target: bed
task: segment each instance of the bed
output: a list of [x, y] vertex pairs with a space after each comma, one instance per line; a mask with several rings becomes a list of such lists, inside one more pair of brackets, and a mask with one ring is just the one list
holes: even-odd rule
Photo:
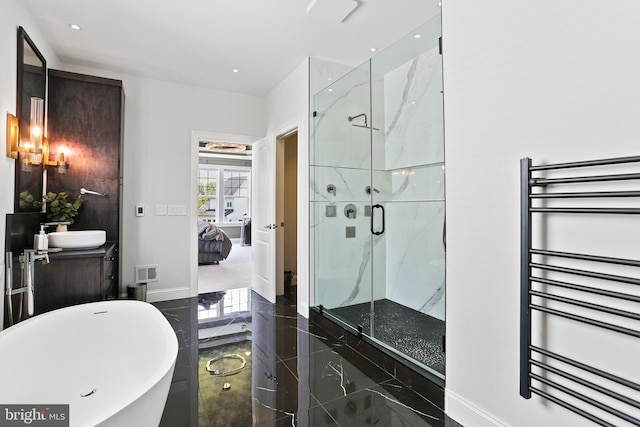
[[215, 225], [206, 221], [198, 220], [198, 265], [215, 264], [219, 264], [219, 261], [226, 259], [231, 251], [232, 243], [228, 236], [224, 232]]

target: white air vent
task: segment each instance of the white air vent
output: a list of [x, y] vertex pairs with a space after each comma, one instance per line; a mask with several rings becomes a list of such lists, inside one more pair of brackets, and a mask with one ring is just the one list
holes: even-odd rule
[[158, 281], [157, 265], [140, 265], [134, 267], [135, 272], [134, 275], [135, 279], [135, 283], [143, 283], [155, 281]]

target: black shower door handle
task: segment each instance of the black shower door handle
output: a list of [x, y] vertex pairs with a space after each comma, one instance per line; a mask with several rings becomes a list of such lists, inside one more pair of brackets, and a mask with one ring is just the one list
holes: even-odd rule
[[[371, 211], [371, 233], [375, 235], [380, 235], [384, 233], [385, 229], [385, 213], [384, 206], [379, 204], [376, 204], [372, 206]], [[375, 210], [377, 209], [381, 209], [382, 215], [382, 226], [381, 230], [377, 231], [374, 230], [374, 224]]]

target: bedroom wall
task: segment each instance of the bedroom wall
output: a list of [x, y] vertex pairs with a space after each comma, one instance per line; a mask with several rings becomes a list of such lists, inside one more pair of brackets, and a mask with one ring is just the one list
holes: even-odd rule
[[[59, 61], [47, 41], [42, 35], [29, 11], [21, 0], [3, 0], [0, 16], [0, 75], [0, 147], [2, 147], [2, 154], [0, 162], [0, 241], [4, 249], [6, 218], [6, 213], [13, 213], [14, 187], [14, 160], [4, 156], [4, 149], [6, 142], [6, 113], [16, 114], [17, 66], [16, 62], [17, 48], [17, 26], [22, 26], [41, 52], [47, 61], [47, 66], [52, 68], [59, 67]], [[0, 259], [0, 282], [4, 284], [4, 254]], [[0, 330], [2, 327], [4, 304], [0, 304]]]

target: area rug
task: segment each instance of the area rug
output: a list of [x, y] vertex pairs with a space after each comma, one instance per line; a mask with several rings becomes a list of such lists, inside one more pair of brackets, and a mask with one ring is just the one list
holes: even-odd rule
[[242, 246], [240, 239], [232, 239], [233, 245], [228, 257], [224, 260], [220, 261], [218, 265], [202, 265], [198, 267], [198, 293], [205, 293], [231, 289], [244, 288], [251, 287], [253, 274], [252, 253], [251, 246]]

